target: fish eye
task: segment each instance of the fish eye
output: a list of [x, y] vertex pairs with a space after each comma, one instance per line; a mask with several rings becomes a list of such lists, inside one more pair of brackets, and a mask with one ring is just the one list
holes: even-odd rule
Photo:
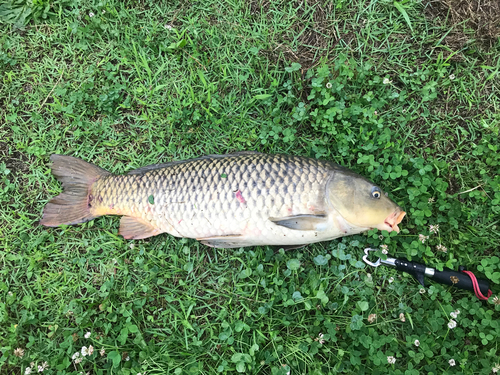
[[381, 194], [381, 190], [377, 187], [376, 186], [372, 188], [371, 192], [371, 196], [376, 199], [378, 199], [380, 198], [382, 193]]

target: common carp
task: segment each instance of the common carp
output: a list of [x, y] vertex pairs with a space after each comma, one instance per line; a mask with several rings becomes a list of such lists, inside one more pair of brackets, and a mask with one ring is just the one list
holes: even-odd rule
[[141, 239], [165, 233], [178, 237], [194, 238], [211, 247], [226, 248], [266, 245], [295, 247], [363, 232], [373, 228], [399, 232], [398, 225], [406, 213], [378, 187], [360, 175], [331, 162], [296, 156], [271, 155], [254, 152], [239, 152], [225, 155], [208, 155], [194, 159], [151, 165], [134, 170], [125, 175], [114, 175], [92, 164], [71, 156], [52, 155], [52, 173], [62, 183], [63, 191], [45, 206], [40, 224], [51, 227], [82, 223], [104, 215], [122, 215], [119, 232], [125, 239]]

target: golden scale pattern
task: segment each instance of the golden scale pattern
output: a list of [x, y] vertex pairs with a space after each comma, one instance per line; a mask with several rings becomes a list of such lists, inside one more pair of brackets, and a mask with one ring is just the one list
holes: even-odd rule
[[[299, 214], [307, 214], [324, 208], [324, 189], [327, 178], [331, 171], [338, 168], [335, 164], [324, 161], [284, 155], [269, 155], [257, 153], [241, 153], [222, 157], [211, 156], [185, 161], [157, 165], [142, 173], [116, 176], [112, 175], [101, 177], [92, 188], [91, 203], [110, 210], [108, 214], [128, 215], [145, 219], [161, 230], [178, 236], [199, 238], [217, 235], [238, 233], [248, 227], [249, 221], [256, 220], [264, 221], [271, 217], [282, 217]], [[151, 195], [154, 203], [149, 202]]]

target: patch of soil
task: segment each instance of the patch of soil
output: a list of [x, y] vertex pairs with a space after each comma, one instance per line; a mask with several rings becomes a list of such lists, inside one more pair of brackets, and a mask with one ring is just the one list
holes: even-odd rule
[[29, 173], [29, 165], [28, 167], [29, 158], [23, 154], [17, 151], [10, 152], [9, 148], [9, 144], [5, 142], [0, 142], [0, 162], [3, 162], [13, 175], [16, 175], [20, 173]]
[[[327, 15], [333, 13], [334, 9], [334, 5], [332, 2], [319, 0], [295, 0], [291, 6], [297, 12], [290, 27], [284, 31], [279, 36], [275, 36], [274, 47], [270, 50], [262, 51], [271, 61], [278, 61], [282, 53], [287, 62], [297, 62], [301, 64], [303, 72], [317, 65], [322, 57], [338, 43], [341, 39], [335, 33], [335, 29], [328, 20]], [[257, 18], [262, 16], [269, 17], [273, 13], [275, 5], [271, 4], [270, 0], [252, 0], [250, 3], [250, 12], [253, 18]]]
[[[500, 37], [500, 0], [430, 0], [426, 7], [426, 16], [432, 19], [436, 18], [453, 28], [449, 34], [443, 39], [443, 43], [454, 50], [460, 50], [473, 39], [482, 47], [488, 49], [497, 44]], [[460, 58], [454, 56], [455, 60]]]

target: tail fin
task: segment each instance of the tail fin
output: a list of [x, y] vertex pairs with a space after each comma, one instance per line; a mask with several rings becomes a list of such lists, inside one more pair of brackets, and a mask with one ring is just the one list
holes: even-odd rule
[[53, 174], [62, 184], [63, 188], [63, 192], [48, 202], [43, 211], [43, 217], [39, 224], [46, 226], [53, 227], [64, 224], [68, 225], [82, 223], [91, 220], [96, 217], [92, 215], [90, 211], [89, 200], [90, 186], [100, 177], [110, 173], [94, 165], [74, 157], [53, 154], [50, 158], [53, 163], [51, 168]]

